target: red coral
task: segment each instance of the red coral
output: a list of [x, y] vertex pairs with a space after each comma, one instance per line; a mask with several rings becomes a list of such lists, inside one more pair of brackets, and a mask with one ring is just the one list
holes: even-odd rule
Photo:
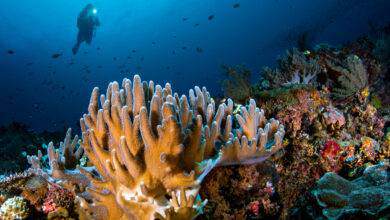
[[341, 151], [341, 147], [340, 146], [337, 142], [332, 140], [329, 140], [325, 142], [323, 150], [322, 150], [321, 155], [324, 159], [325, 158], [333, 159], [338, 156]]
[[68, 210], [72, 207], [73, 207], [73, 203], [75, 198], [74, 194], [70, 191], [66, 189], [54, 184], [50, 184], [48, 193], [47, 194], [42, 207], [43, 212], [47, 214], [58, 209], [58, 208], [62, 207]]
[[324, 169], [329, 172], [337, 172], [341, 169], [343, 160], [342, 153], [342, 149], [339, 144], [335, 141], [331, 140], [329, 140], [325, 142], [323, 150], [321, 152], [321, 162]]
[[259, 214], [260, 206], [260, 202], [258, 201], [254, 201], [249, 204], [249, 209], [250, 213], [256, 216], [260, 215]]

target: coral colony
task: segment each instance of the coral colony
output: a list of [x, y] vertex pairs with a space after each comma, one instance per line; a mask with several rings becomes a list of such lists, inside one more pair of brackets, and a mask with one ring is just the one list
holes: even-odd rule
[[150, 81], [142, 81], [140, 75], [134, 75], [133, 79], [123, 79], [122, 83], [111, 82], [104, 94], [98, 87], [93, 89], [87, 111], [80, 119], [81, 137], [73, 136], [70, 128], [67, 132], [64, 141], [57, 146], [52, 142], [40, 149], [36, 155], [26, 155], [30, 168], [23, 172], [2, 176], [0, 182], [0, 219], [170, 219], [297, 219], [314, 219], [319, 218], [340, 219], [367, 218], [372, 219], [389, 217], [390, 191], [389, 178], [390, 134], [388, 128], [390, 103], [386, 94], [389, 88], [389, 63], [380, 47], [387, 44], [365, 39], [361, 39], [340, 49], [322, 45], [311, 51], [290, 50], [279, 62], [277, 69], [265, 68], [260, 82], [252, 84], [250, 71], [243, 66], [225, 67], [226, 79], [222, 84], [226, 97], [212, 97], [205, 87], [190, 89], [187, 96], [175, 93], [169, 83], [162, 86]]

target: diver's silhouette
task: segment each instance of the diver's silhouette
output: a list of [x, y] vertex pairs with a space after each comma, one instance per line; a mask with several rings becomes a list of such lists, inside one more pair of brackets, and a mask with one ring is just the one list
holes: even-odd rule
[[96, 27], [100, 25], [99, 19], [97, 18], [96, 11], [95, 7], [91, 4], [87, 4], [84, 8], [80, 13], [78, 16], [77, 21], [77, 26], [79, 30], [78, 33], [77, 37], [77, 41], [73, 48], [72, 49], [73, 54], [77, 53], [82, 42], [87, 42], [85, 43], [90, 44], [92, 40]]

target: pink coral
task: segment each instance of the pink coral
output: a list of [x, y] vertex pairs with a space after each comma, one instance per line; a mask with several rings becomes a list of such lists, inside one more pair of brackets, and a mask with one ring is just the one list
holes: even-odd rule
[[249, 204], [249, 209], [250, 213], [256, 216], [260, 215], [259, 214], [260, 206], [260, 202], [258, 201], [254, 201]]
[[248, 209], [249, 213], [255, 216], [259, 216], [261, 210], [263, 214], [268, 215], [272, 215], [278, 210], [279, 206], [275, 203], [271, 201], [271, 197], [275, 192], [275, 190], [271, 181], [267, 181], [266, 186], [262, 189], [259, 190], [259, 194], [260, 196], [259, 200], [254, 201], [249, 204]]
[[339, 110], [332, 106], [328, 106], [326, 107], [326, 111], [323, 115], [325, 120], [325, 124], [328, 125], [332, 126], [337, 125], [340, 127], [344, 125], [345, 123], [345, 119], [343, 113], [339, 111]]
[[42, 211], [47, 214], [58, 209], [58, 208], [62, 207], [66, 209], [70, 209], [73, 205], [74, 199], [75, 197], [72, 192], [66, 189], [54, 184], [50, 184], [48, 193], [47, 194], [42, 207]]

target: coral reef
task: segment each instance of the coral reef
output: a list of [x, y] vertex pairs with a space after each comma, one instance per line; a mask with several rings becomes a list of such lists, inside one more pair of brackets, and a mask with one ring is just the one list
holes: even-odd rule
[[386, 214], [390, 206], [389, 164], [380, 164], [366, 168], [362, 176], [350, 182], [334, 173], [327, 173], [317, 182], [317, 188], [313, 192], [319, 204], [324, 207], [323, 214], [330, 219], [337, 219], [349, 217], [350, 218], [358, 218], [378, 218], [384, 215], [388, 217], [388, 213]]
[[[251, 71], [243, 66], [223, 67], [226, 72], [222, 85], [226, 96], [216, 103], [205, 87], [189, 89], [188, 96], [175, 93], [169, 83], [164, 86], [144, 81], [136, 74], [132, 80], [124, 79], [121, 84], [114, 82], [109, 84], [105, 94], [100, 94], [99, 88], [93, 88], [87, 112], [80, 120], [82, 140], [67, 131], [64, 140], [57, 145], [52, 142], [41, 147], [16, 148], [25, 151], [21, 156], [38, 151], [37, 155], [26, 157], [31, 166], [26, 172], [0, 176], [0, 201], [2, 218], [28, 217], [35, 219], [206, 219], [311, 219], [388, 218], [390, 188], [389, 183], [390, 135], [388, 107], [390, 102], [387, 95], [389, 67], [386, 38], [376, 39], [363, 38], [342, 47], [318, 46], [311, 50], [302, 51], [291, 49], [280, 59], [275, 69], [265, 68], [262, 76], [257, 83], [253, 83]], [[15, 127], [0, 129], [0, 133], [12, 137], [14, 130], [26, 136], [30, 135], [27, 130]], [[6, 161], [11, 159], [8, 145], [0, 151], [5, 154]]]
[[[210, 200], [205, 208], [206, 216], [212, 216], [216, 218], [267, 218], [263, 210], [264, 204], [273, 204], [269, 207], [280, 207], [275, 215], [279, 218], [285, 219], [294, 217], [301, 218], [322, 218], [319, 205], [303, 211], [303, 207], [315, 201], [309, 194], [311, 188], [315, 186], [317, 180], [326, 172], [332, 171], [348, 179], [354, 179], [359, 177], [367, 167], [389, 158], [389, 141], [384, 140], [384, 130], [388, 121], [383, 113], [381, 103], [387, 98], [372, 95], [378, 93], [377, 84], [377, 79], [384, 78], [386, 72], [373, 54], [374, 43], [367, 39], [360, 39], [341, 48], [332, 48], [326, 45], [321, 45], [310, 51], [304, 51], [292, 50], [278, 62], [278, 67], [274, 70], [268, 68], [264, 70], [264, 74], [258, 83], [247, 86], [252, 88], [250, 97], [254, 98], [266, 113], [266, 117], [274, 117], [285, 126], [284, 155], [271, 158], [267, 162], [277, 170], [271, 175], [276, 177], [272, 182], [277, 200], [266, 200], [256, 199], [257, 194], [245, 194], [249, 198], [239, 202], [229, 198], [230, 194], [241, 195], [246, 191], [236, 186], [234, 193], [229, 190], [234, 180], [240, 181], [246, 179], [236, 174], [245, 171], [248, 176], [256, 177], [259, 182], [267, 179], [266, 175], [258, 177], [253, 171], [255, 166], [230, 168], [219, 168], [211, 173], [209, 177], [218, 178], [218, 182], [207, 177], [200, 193]], [[213, 174], [217, 171], [221, 175]], [[246, 103], [249, 99], [240, 102]]]

